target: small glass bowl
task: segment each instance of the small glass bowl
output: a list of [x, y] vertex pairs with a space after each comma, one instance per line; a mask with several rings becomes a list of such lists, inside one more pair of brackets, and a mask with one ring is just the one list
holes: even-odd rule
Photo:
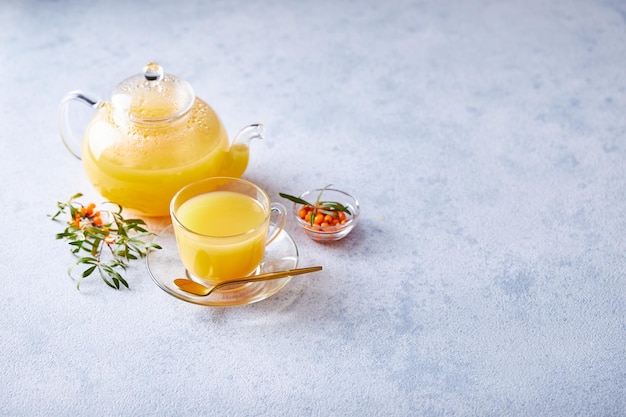
[[304, 220], [299, 216], [299, 212], [304, 204], [294, 203], [293, 208], [293, 213], [298, 225], [308, 237], [316, 241], [323, 242], [337, 241], [348, 235], [353, 228], [357, 225], [360, 212], [359, 202], [351, 195], [341, 190], [329, 188], [311, 190], [307, 191], [300, 195], [299, 198], [309, 202], [314, 203], [322, 191], [321, 201], [331, 201], [340, 203], [348, 208], [351, 214], [346, 214], [347, 218], [347, 223], [331, 226], [312, 226], [309, 221]]

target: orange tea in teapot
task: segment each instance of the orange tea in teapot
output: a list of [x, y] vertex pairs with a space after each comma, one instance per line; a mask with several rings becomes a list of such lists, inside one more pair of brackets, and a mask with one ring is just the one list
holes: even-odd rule
[[[100, 108], [86, 130], [82, 153], [82, 159], [85, 170], [94, 187], [110, 200], [148, 215], [167, 215], [170, 198], [184, 185], [206, 177], [220, 175], [223, 171], [235, 176], [240, 176], [247, 166], [249, 154], [247, 146], [236, 144], [230, 149], [226, 133], [215, 113], [204, 103], [198, 99], [191, 114], [178, 124], [159, 126], [135, 126], [116, 123], [112, 105], [106, 104]], [[197, 113], [202, 113], [203, 119], [213, 122], [194, 126], [199, 119]]]
[[[148, 64], [144, 69], [144, 73], [125, 80], [116, 87], [109, 102], [95, 100], [80, 92], [68, 93], [60, 108], [60, 131], [68, 149], [83, 161], [84, 168], [92, 184], [108, 200], [149, 216], [164, 216], [168, 214], [170, 200], [177, 191], [185, 185], [203, 178], [215, 176], [240, 177], [246, 169], [249, 158], [249, 140], [263, 137], [263, 125], [251, 125], [243, 129], [231, 144], [219, 117], [209, 105], [195, 96], [189, 84], [173, 75], [164, 74], [159, 64]], [[72, 138], [68, 114], [68, 104], [74, 99], [95, 107], [96, 112], [85, 131], [82, 140]], [[75, 142], [80, 142], [80, 151], [75, 151], [78, 147]]]

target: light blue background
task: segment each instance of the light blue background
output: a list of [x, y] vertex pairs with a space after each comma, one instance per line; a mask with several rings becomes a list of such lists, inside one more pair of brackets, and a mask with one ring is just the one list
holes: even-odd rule
[[[3, 216], [0, 261], [0, 415], [433, 416], [626, 416], [626, 3], [620, 0], [316, 1], [4, 1], [0, 5], [0, 211]], [[287, 227], [299, 246], [301, 265], [324, 265], [324, 272], [292, 281], [280, 294], [255, 305], [227, 309], [199, 307], [172, 298], [155, 286], [141, 262], [127, 272], [131, 290], [112, 291], [94, 276], [77, 292], [65, 272], [72, 260], [67, 246], [53, 237], [62, 227], [48, 219], [57, 202], [79, 191], [100, 202], [77, 161], [65, 149], [56, 130], [56, 109], [65, 92], [78, 88], [106, 99], [119, 81], [138, 72], [151, 60], [190, 82], [198, 95], [214, 107], [231, 134], [248, 123], [263, 122], [267, 128], [266, 141], [252, 143], [251, 161], [245, 177], [263, 186], [276, 201], [280, 191], [294, 194], [331, 183], [356, 195], [362, 206], [361, 224], [348, 238], [334, 245], [316, 244], [297, 231], [292, 221]]]

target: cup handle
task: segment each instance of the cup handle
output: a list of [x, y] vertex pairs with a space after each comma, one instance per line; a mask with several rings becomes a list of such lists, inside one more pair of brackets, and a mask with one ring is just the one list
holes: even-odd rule
[[270, 229], [267, 236], [266, 241], [266, 245], [269, 245], [279, 234], [284, 228], [287, 220], [287, 212], [286, 208], [281, 204], [275, 202], [271, 204], [271, 208]]
[[73, 91], [66, 94], [61, 103], [58, 110], [58, 125], [60, 135], [66, 147], [76, 158], [81, 159], [81, 139], [76, 137], [72, 132], [69, 114], [69, 106], [71, 102], [76, 101], [80, 102], [96, 109], [100, 106], [100, 101], [80, 91]]

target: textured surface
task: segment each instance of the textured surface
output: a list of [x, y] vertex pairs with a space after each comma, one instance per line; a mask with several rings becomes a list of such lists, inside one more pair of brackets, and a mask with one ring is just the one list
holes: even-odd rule
[[[626, 5], [622, 0], [418, 1], [151, 1], [101, 2], [8, 0], [0, 3], [0, 143], [0, 208], [2, 215], [0, 310], [0, 415], [432, 416], [455, 415], [626, 416]], [[195, 306], [172, 298], [154, 285], [142, 263], [128, 270], [131, 291], [114, 292], [92, 278], [77, 292], [65, 272], [72, 259], [67, 246], [53, 238], [61, 226], [45, 217], [55, 210], [55, 202], [80, 191], [99, 201], [78, 163], [64, 148], [55, 128], [57, 105], [68, 90], [81, 89], [107, 99], [116, 83], [154, 60], [191, 83], [197, 93], [217, 110], [231, 134], [248, 123], [263, 122], [267, 127], [267, 140], [252, 143], [251, 163], [245, 175], [278, 199], [278, 192], [296, 193], [331, 183], [359, 197], [362, 207], [361, 225], [346, 239], [330, 246], [316, 244], [287, 224], [300, 250], [300, 265], [323, 264], [324, 272], [292, 282], [276, 296], [251, 306], [224, 309]]]

